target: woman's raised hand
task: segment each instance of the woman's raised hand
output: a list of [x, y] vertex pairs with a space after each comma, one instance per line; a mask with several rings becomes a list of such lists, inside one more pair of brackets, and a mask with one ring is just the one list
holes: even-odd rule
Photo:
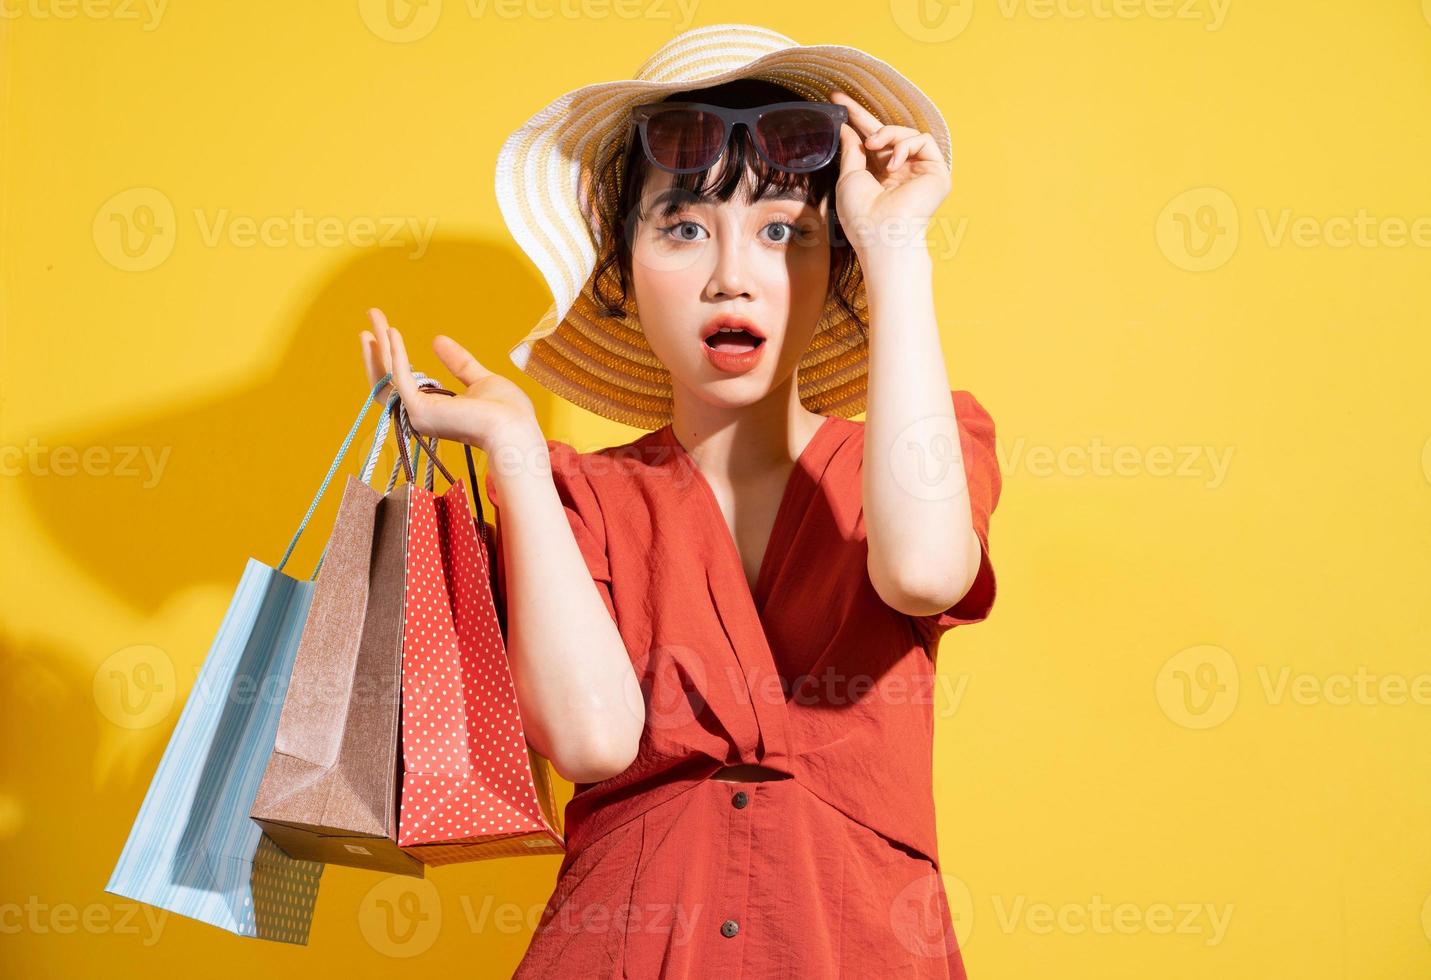
[[456, 398], [422, 390], [416, 384], [400, 332], [388, 324], [381, 309], [369, 309], [373, 329], [361, 332], [363, 353], [370, 384], [375, 384], [385, 373], [393, 374], [393, 384], [385, 387], [379, 397], [385, 401], [395, 384], [413, 429], [421, 434], [464, 442], [490, 454], [505, 432], [519, 432], [524, 425], [536, 425], [534, 406], [526, 395], [514, 382], [483, 367], [467, 350], [447, 336], [435, 337], [433, 351], [459, 383]]
[[901, 125], [885, 125], [844, 91], [834, 90], [829, 101], [846, 106], [850, 120], [841, 126], [840, 176], [836, 185], [836, 204], [842, 226], [861, 258], [871, 248], [878, 249], [883, 245], [922, 242], [928, 225], [952, 186], [949, 168], [933, 135]]

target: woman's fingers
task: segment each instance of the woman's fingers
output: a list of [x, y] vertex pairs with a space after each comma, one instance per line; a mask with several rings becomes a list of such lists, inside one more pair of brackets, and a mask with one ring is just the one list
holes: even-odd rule
[[862, 138], [868, 137], [881, 128], [881, 124], [877, 118], [843, 91], [835, 90], [831, 95], [830, 101], [843, 105], [847, 108], [850, 122]]
[[447, 369], [465, 386], [470, 387], [493, 373], [480, 364], [471, 353], [450, 337], [440, 335], [433, 340], [434, 351]]
[[407, 410], [410, 419], [415, 429], [420, 429], [423, 410], [420, 400], [418, 387], [413, 376], [403, 341], [396, 328], [387, 327], [386, 332], [392, 359], [393, 382]]
[[874, 149], [884, 145], [893, 139], [903, 138], [917, 134], [919, 132], [911, 127], [890, 124], [884, 126], [864, 140], [864, 144], [867, 148]]
[[376, 338], [369, 330], [363, 330], [360, 335], [360, 342], [364, 364], [370, 385], [375, 384], [384, 375], [377, 360]]
[[389, 325], [384, 313], [379, 308], [372, 308], [368, 311], [373, 327], [373, 331], [377, 339], [377, 354], [384, 373], [392, 371], [391, 346], [388, 337]]
[[923, 136], [916, 136], [900, 140], [894, 144], [893, 153], [887, 165], [889, 171], [893, 172], [898, 170], [912, 152], [917, 152], [917, 147]]
[[847, 123], [841, 124], [840, 178], [850, 173], [867, 170], [867, 158], [857, 132]]
[[916, 134], [900, 140], [895, 144], [894, 153], [888, 165], [889, 171], [895, 171], [906, 161], [922, 161], [944, 165], [942, 155], [931, 134], [925, 133]]
[[[366, 372], [370, 386], [376, 386], [379, 380], [389, 373], [388, 368], [383, 364], [379, 350], [379, 341], [370, 331], [364, 330], [361, 335], [361, 341]], [[377, 393], [376, 397], [378, 401], [385, 401], [393, 389], [390, 383], [383, 386]]]

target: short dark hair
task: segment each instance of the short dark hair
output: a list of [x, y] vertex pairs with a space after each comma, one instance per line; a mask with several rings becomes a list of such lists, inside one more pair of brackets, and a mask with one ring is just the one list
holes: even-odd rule
[[[857, 258], [842, 230], [836, 208], [835, 185], [839, 176], [839, 153], [823, 168], [809, 173], [794, 173], [769, 167], [751, 146], [746, 128], [734, 126], [726, 150], [711, 168], [695, 173], [673, 175], [673, 187], [692, 195], [710, 195], [723, 202], [729, 201], [747, 178], [747, 170], [754, 180], [749, 199], [755, 201], [774, 191], [796, 190], [814, 207], [826, 202], [831, 253], [829, 290], [863, 336], [868, 325], [854, 301], [862, 280]], [[596, 218], [600, 225], [603, 243], [594, 274], [593, 292], [601, 314], [624, 320], [632, 286], [631, 248], [636, 225], [643, 216], [638, 205], [651, 167], [633, 125], [629, 127], [627, 140], [614, 142], [597, 164], [593, 190]], [[812, 101], [783, 85], [760, 79], [740, 79], [720, 85], [670, 94], [658, 101], [693, 101], [734, 108], [745, 108], [781, 101]]]

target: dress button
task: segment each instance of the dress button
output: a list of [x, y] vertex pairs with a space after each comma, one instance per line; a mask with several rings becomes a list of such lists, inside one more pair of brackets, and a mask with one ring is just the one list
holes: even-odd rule
[[727, 919], [721, 926], [721, 931], [724, 937], [732, 937], [736, 935], [739, 929], [738, 923], [732, 919]]
[[734, 794], [732, 801], [735, 808], [740, 809], [746, 807], [748, 801], [748, 797], [746, 791], [739, 791]]

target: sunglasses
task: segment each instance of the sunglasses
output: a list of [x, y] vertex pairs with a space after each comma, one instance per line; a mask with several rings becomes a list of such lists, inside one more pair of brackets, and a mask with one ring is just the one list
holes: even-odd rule
[[724, 151], [734, 126], [743, 124], [759, 156], [772, 168], [799, 173], [813, 172], [830, 163], [839, 148], [841, 124], [848, 119], [847, 107], [835, 103], [796, 101], [739, 109], [689, 102], [671, 102], [637, 105], [631, 112], [647, 157], [657, 166], [674, 174], [701, 172], [711, 166]]

